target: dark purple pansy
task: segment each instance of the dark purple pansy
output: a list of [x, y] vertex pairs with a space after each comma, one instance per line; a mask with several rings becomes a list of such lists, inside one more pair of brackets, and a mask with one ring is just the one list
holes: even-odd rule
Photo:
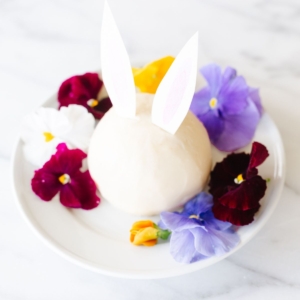
[[211, 178], [209, 184], [209, 192], [214, 196], [214, 205], [212, 209], [215, 217], [220, 220], [229, 222], [238, 226], [250, 224], [254, 219], [255, 213], [259, 210], [260, 206], [259, 202], [264, 195], [266, 190], [266, 182], [258, 173], [257, 167], [262, 164], [269, 155], [268, 151], [265, 146], [255, 141], [252, 145], [251, 154], [241, 153], [235, 153], [228, 155], [222, 162], [217, 163], [211, 174]]
[[200, 69], [200, 71], [209, 85], [195, 93], [190, 109], [206, 127], [211, 141], [214, 146], [220, 150], [230, 152], [243, 147], [251, 141], [254, 135], [258, 123], [262, 113], [262, 108], [258, 90], [248, 86], [245, 80], [242, 76], [237, 76], [235, 69], [228, 67], [223, 72], [219, 66], [214, 64], [209, 64]]
[[62, 143], [57, 146], [57, 151], [41, 169], [36, 170], [31, 182], [32, 189], [36, 195], [45, 201], [50, 201], [55, 195], [59, 193], [60, 201], [64, 206], [72, 208], [80, 208], [88, 210], [96, 207], [100, 204], [100, 199], [96, 194], [96, 186], [90, 175], [89, 171], [81, 172], [82, 162], [87, 156], [84, 152], [78, 149], [69, 150], [66, 145], [66, 144]]
[[231, 229], [232, 225], [227, 222], [223, 222], [215, 218], [211, 210], [213, 203], [212, 195], [202, 192], [186, 203], [182, 212], [178, 213], [166, 212], [161, 213], [161, 220], [158, 227], [172, 231], [170, 242], [170, 253], [176, 261], [184, 263], [191, 263], [209, 257], [216, 255], [222, 255], [236, 246], [239, 241], [239, 236]]
[[112, 104], [109, 98], [105, 98], [100, 100], [98, 99], [98, 95], [100, 91], [103, 86], [103, 83], [100, 79], [98, 73], [86, 73], [86, 74], [74, 76], [64, 81], [61, 85], [58, 92], [58, 97], [59, 107], [66, 106], [73, 104], [81, 105], [85, 107], [89, 112], [93, 114], [96, 119], [101, 119], [107, 111], [111, 108]]

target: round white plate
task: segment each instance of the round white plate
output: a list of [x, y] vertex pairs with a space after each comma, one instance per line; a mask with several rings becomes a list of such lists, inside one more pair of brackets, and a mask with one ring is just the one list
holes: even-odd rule
[[[169, 253], [169, 242], [162, 242], [154, 247], [135, 247], [129, 241], [129, 231], [133, 222], [146, 218], [128, 215], [114, 208], [104, 200], [95, 210], [87, 211], [79, 209], [67, 209], [59, 203], [58, 196], [49, 202], [42, 201], [32, 192], [30, 183], [33, 176], [34, 168], [24, 158], [22, 150], [22, 143], [19, 139], [14, 150], [12, 165], [13, 187], [18, 205], [27, 222], [34, 231], [51, 249], [70, 261], [90, 270], [113, 276], [131, 278], [161, 278], [175, 276], [195, 271], [213, 264], [223, 259], [238, 250], [257, 234], [266, 222], [276, 207], [284, 183], [285, 167], [284, 149], [280, 135], [272, 119], [265, 113], [262, 118], [256, 132], [254, 140], [263, 143], [269, 150], [270, 156], [259, 169], [263, 178], [270, 178], [265, 196], [261, 201], [261, 209], [256, 215], [255, 220], [252, 224], [239, 228], [238, 231], [241, 241], [237, 247], [222, 257], [213, 257], [188, 265], [177, 263]], [[214, 162], [220, 161], [225, 155], [213, 148]], [[45, 103], [45, 107], [56, 107], [56, 94]], [[251, 144], [243, 150], [250, 152]], [[158, 222], [158, 218], [151, 218]]]

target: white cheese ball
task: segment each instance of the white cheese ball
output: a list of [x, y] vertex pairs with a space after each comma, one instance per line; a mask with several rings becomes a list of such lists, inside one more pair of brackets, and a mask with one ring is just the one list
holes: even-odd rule
[[211, 169], [211, 146], [207, 132], [203, 125], [193, 114], [189, 112], [175, 134], [171, 134], [158, 127], [151, 122], [151, 113], [153, 94], [137, 94], [137, 110], [135, 119], [124, 118], [118, 115], [113, 107], [106, 113], [97, 126], [93, 134], [89, 148], [88, 159], [89, 170], [100, 191], [101, 195], [114, 206], [130, 214], [150, 216], [158, 214], [163, 211], [173, 210], [184, 204], [188, 200], [204, 189]]

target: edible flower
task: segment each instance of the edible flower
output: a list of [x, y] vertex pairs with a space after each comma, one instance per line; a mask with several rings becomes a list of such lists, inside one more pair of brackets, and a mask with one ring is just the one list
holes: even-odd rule
[[235, 68], [227, 67], [222, 74], [221, 67], [215, 64], [209, 64], [200, 69], [200, 71], [209, 85], [195, 93], [190, 109], [206, 127], [211, 141], [214, 146], [222, 151], [230, 152], [243, 147], [250, 143], [253, 137], [262, 113], [262, 107], [260, 98], [257, 90], [248, 86], [245, 80], [242, 76], [237, 76]]
[[158, 238], [164, 239], [165, 240], [169, 237], [170, 233], [168, 230], [164, 230], [158, 227], [155, 223], [150, 220], [141, 220], [143, 221], [138, 221], [133, 224], [131, 229], [130, 232], [130, 241], [135, 245], [154, 246], [157, 242]]
[[70, 78], [64, 81], [61, 85], [58, 92], [58, 97], [59, 107], [68, 106], [71, 104], [75, 104], [84, 106], [89, 112], [93, 114], [96, 119], [101, 119], [108, 110], [112, 107], [112, 103], [108, 97], [100, 99], [100, 93], [104, 87], [102, 81], [97, 73], [86, 73], [82, 75], [77, 75]]
[[214, 197], [214, 205], [212, 209], [215, 217], [220, 220], [229, 222], [238, 226], [250, 224], [254, 219], [255, 213], [259, 210], [260, 206], [259, 202], [264, 195], [267, 187], [266, 182], [262, 177], [258, 175], [258, 171], [257, 167], [262, 164], [269, 155], [267, 148], [263, 145], [255, 141], [252, 145], [251, 154], [241, 153], [234, 153], [229, 155], [221, 162], [217, 163], [212, 172], [209, 184], [209, 191]]
[[160, 59], [150, 63], [143, 67], [139, 69], [133, 68], [134, 81], [136, 86], [140, 92], [145, 93], [155, 94], [158, 87], [160, 83], [170, 67], [173, 62], [175, 58], [171, 56], [167, 56]]
[[67, 144], [69, 148], [78, 148], [84, 151], [87, 151], [90, 139], [94, 129], [95, 123], [95, 119], [84, 107], [77, 105], [71, 105], [67, 107], [62, 107], [59, 111], [53, 108], [40, 108], [36, 111], [25, 116], [21, 124], [21, 138], [24, 144], [23, 147], [25, 158], [31, 163], [39, 167], [43, 166], [44, 163], [50, 159], [51, 155], [55, 153], [57, 145], [63, 142]]
[[40, 169], [35, 171], [34, 177], [32, 179], [31, 184], [33, 192], [43, 200], [48, 201], [52, 200], [55, 195], [59, 194], [61, 204], [70, 208], [81, 208], [87, 210], [92, 209], [98, 206], [100, 202], [100, 198], [96, 194], [96, 186], [90, 175], [89, 171], [81, 172], [82, 162], [87, 156], [84, 152], [78, 149], [69, 150], [66, 145], [67, 144], [62, 143], [57, 146], [57, 150], [55, 154], [51, 156], [50, 160], [44, 164], [44, 166]]
[[215, 255], [220, 256], [234, 248], [239, 242], [239, 237], [234, 231], [230, 223], [217, 220], [212, 213], [213, 199], [209, 193], [202, 192], [186, 203], [182, 212], [161, 212], [161, 221], [158, 225], [162, 228], [165, 228], [171, 231], [170, 246], [170, 253], [176, 261], [183, 263], [192, 263]]

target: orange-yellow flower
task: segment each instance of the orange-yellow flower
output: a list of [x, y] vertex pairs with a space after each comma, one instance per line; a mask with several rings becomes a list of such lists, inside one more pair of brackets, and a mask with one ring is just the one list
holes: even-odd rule
[[171, 56], [167, 56], [155, 61], [148, 64], [144, 67], [140, 69], [133, 68], [132, 71], [133, 71], [134, 81], [137, 88], [139, 88], [140, 92], [147, 93], [155, 94], [156, 91], [161, 81], [167, 72], [173, 62], [175, 58]]
[[135, 245], [154, 246], [157, 242], [159, 229], [157, 229], [157, 227], [152, 221], [148, 220], [142, 220], [144, 221], [139, 221], [134, 223], [130, 231], [130, 241]]

